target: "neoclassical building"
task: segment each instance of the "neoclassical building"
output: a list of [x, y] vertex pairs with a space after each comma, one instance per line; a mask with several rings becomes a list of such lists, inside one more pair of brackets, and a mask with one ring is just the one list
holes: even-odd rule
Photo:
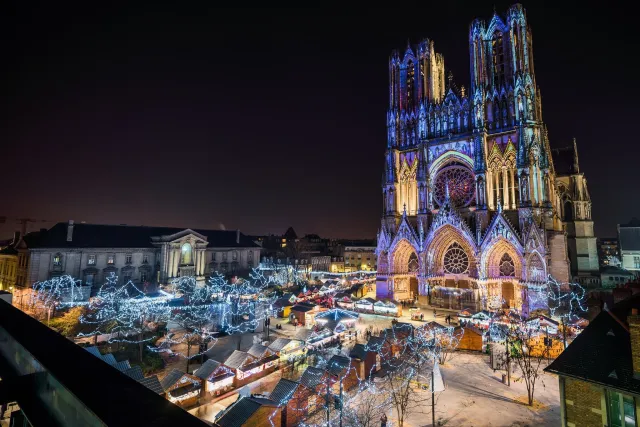
[[194, 276], [202, 282], [214, 272], [242, 274], [259, 265], [261, 248], [238, 230], [198, 230], [174, 228], [118, 225], [78, 224], [70, 222], [60, 223], [43, 232], [29, 244], [28, 253], [27, 288], [36, 282], [49, 279], [54, 276], [69, 275], [81, 281], [83, 285], [98, 287], [112, 273], [118, 276], [120, 282], [125, 283], [130, 280], [139, 284], [147, 283], [164, 285], [179, 277]]
[[408, 46], [403, 55], [394, 50], [389, 62], [389, 109], [387, 117], [388, 137], [382, 188], [384, 205], [376, 252], [378, 258], [377, 297], [401, 300], [425, 295], [433, 304], [454, 308], [496, 309], [506, 306], [527, 312], [543, 299], [542, 286], [549, 274], [561, 281], [579, 278], [589, 281], [598, 270], [596, 245], [591, 217], [591, 203], [583, 174], [578, 170], [576, 146], [569, 148], [570, 165], [556, 170], [542, 113], [540, 91], [535, 80], [531, 31], [522, 5], [513, 5], [504, 19], [495, 13], [488, 26], [482, 19], [471, 23], [469, 36], [471, 72], [469, 89], [455, 85], [450, 75], [445, 82], [444, 57], [434, 50], [434, 41], [425, 40], [416, 46]]

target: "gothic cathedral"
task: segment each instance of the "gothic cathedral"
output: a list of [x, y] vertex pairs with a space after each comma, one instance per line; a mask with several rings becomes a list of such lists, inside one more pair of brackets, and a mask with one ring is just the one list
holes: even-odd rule
[[387, 148], [382, 188], [384, 204], [381, 229], [378, 234], [377, 253], [378, 259], [377, 296], [397, 301], [428, 297], [431, 304], [447, 308], [496, 309], [509, 307], [528, 313], [545, 297], [544, 285], [549, 274], [559, 281], [579, 280], [587, 283], [596, 279], [598, 263], [591, 211], [591, 203], [584, 175], [579, 171], [576, 143], [567, 149], [551, 150], [542, 114], [541, 98], [534, 71], [531, 31], [521, 4], [509, 8], [505, 21], [495, 13], [488, 26], [481, 19], [472, 22], [469, 35], [471, 80], [468, 91], [457, 87], [445, 72], [443, 56], [435, 51], [433, 41], [426, 40], [400, 54], [393, 51], [389, 64], [389, 99]]

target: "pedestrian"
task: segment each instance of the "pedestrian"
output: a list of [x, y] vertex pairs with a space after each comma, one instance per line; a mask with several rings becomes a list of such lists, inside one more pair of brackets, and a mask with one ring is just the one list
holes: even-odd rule
[[424, 314], [420, 314], [420, 320], [423, 321], [424, 319]]
[[387, 418], [386, 414], [383, 414], [381, 417], [381, 427], [386, 427], [387, 425]]
[[435, 309], [433, 311], [434, 320], [436, 317], [437, 313]]

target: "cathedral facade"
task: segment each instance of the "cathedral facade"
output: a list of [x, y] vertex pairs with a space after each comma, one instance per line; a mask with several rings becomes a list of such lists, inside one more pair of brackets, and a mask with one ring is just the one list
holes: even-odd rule
[[508, 307], [528, 312], [544, 299], [544, 286], [549, 274], [560, 281], [592, 276], [598, 269], [596, 245], [591, 218], [591, 203], [583, 174], [579, 171], [576, 145], [557, 154], [569, 163], [556, 170], [546, 127], [542, 119], [541, 98], [534, 71], [531, 31], [522, 5], [513, 5], [503, 19], [495, 13], [488, 26], [482, 19], [471, 23], [469, 35], [471, 80], [467, 90], [454, 84], [451, 76], [445, 76], [444, 57], [435, 51], [434, 42], [427, 39], [403, 52], [393, 52], [389, 62], [389, 108], [387, 116], [387, 145], [382, 186], [384, 205], [376, 252], [378, 259], [377, 297], [398, 300], [426, 297], [431, 304], [450, 308], [493, 309]]

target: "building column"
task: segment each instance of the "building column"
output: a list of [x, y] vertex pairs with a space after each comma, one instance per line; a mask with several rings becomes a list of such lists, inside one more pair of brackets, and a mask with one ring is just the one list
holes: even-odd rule
[[514, 173], [514, 169], [512, 168], [510, 169], [511, 187], [511, 205], [512, 209], [515, 209], [516, 207], [515, 189], [516, 183]]
[[172, 248], [172, 264], [171, 277], [173, 278], [177, 276], [179, 257], [178, 250], [174, 248]]
[[503, 179], [503, 198], [504, 202], [503, 205], [504, 209], [509, 209], [509, 191], [508, 180], [508, 176], [506, 172], [506, 167], [503, 167], [502, 171]]
[[496, 197], [495, 204], [497, 209], [498, 202], [502, 203], [504, 201], [498, 200], [500, 199], [499, 184], [500, 175], [500, 171], [499, 169], [495, 171], [495, 185], [496, 193], [495, 191]]
[[493, 171], [488, 170], [487, 173], [487, 177], [486, 181], [487, 187], [487, 205], [489, 209], [493, 209]]

